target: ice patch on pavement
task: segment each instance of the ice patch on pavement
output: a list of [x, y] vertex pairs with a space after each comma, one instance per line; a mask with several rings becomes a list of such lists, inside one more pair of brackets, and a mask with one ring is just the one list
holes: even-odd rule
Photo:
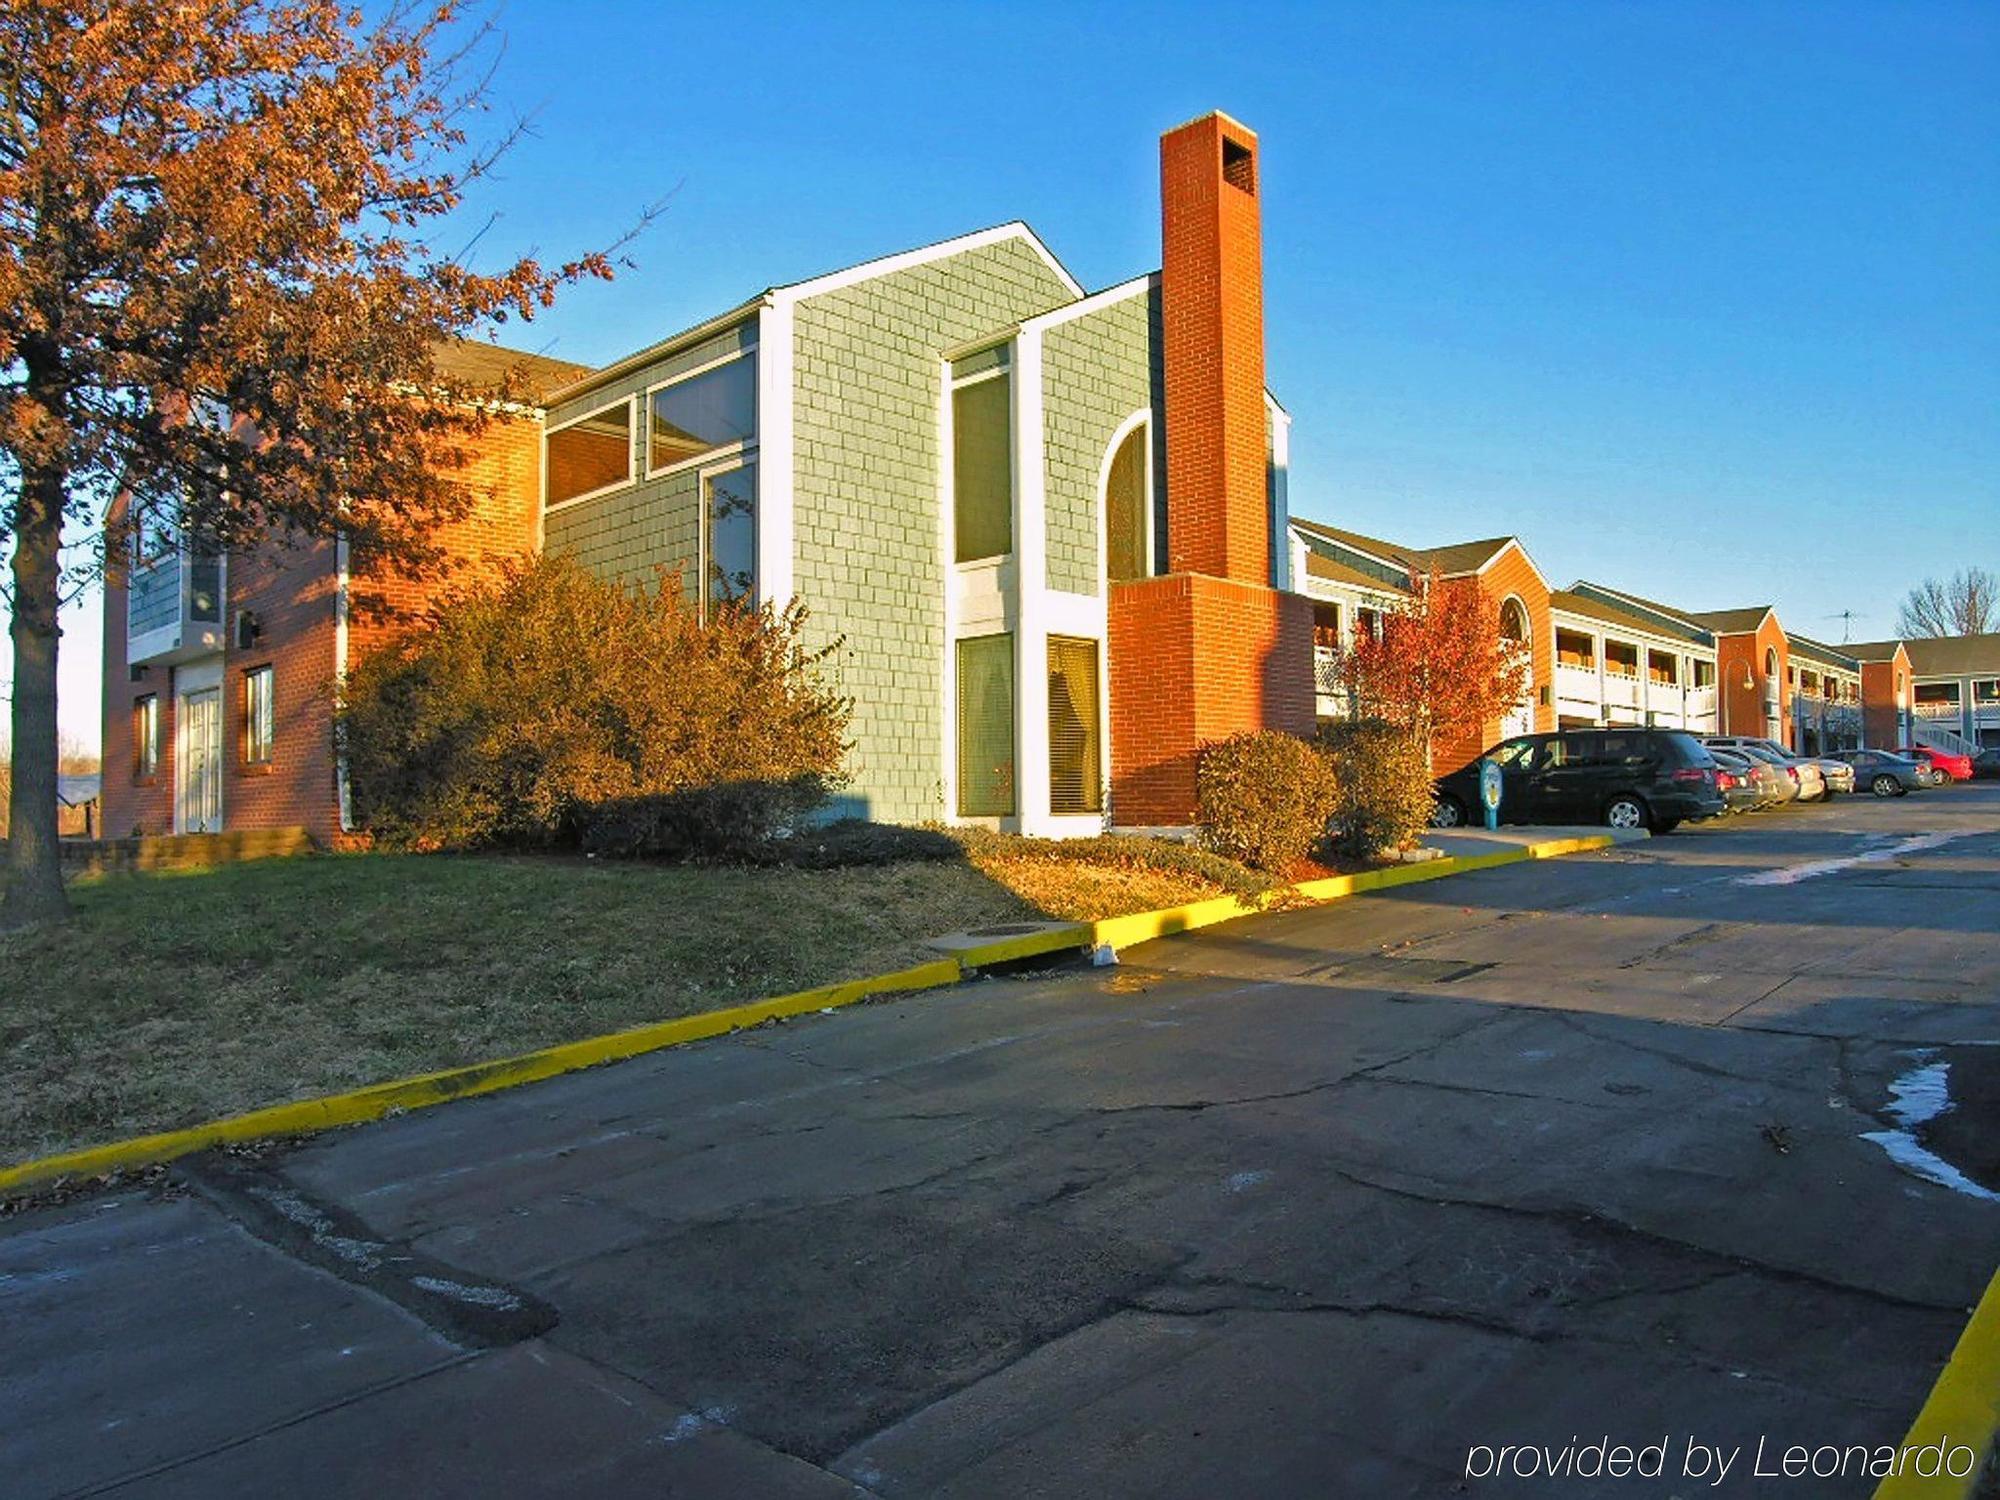
[[468, 1304], [493, 1308], [504, 1311], [515, 1311], [521, 1307], [520, 1298], [503, 1288], [481, 1285], [468, 1285], [444, 1278], [425, 1275], [412, 1277], [412, 1285], [422, 1290]]
[[2000, 1201], [2000, 1195], [1971, 1180], [1960, 1170], [1921, 1144], [1915, 1132], [1924, 1124], [1955, 1108], [1949, 1094], [1949, 1063], [1933, 1060], [1934, 1053], [1927, 1050], [1911, 1054], [1918, 1065], [1891, 1082], [1889, 1112], [1898, 1129], [1863, 1133], [1862, 1139], [1878, 1144], [1897, 1165], [1919, 1177], [1962, 1194], [1987, 1201]]
[[1909, 838], [1894, 844], [1864, 850], [1853, 855], [1808, 862], [1738, 877], [1734, 883], [1746, 886], [1792, 885], [1807, 879], [1834, 873], [1861, 865], [1889, 860], [1905, 854], [1936, 847], [1966, 835], [1955, 832], [1935, 832]]
[[1232, 1193], [1240, 1193], [1268, 1181], [1272, 1175], [1269, 1170], [1245, 1170], [1232, 1174], [1226, 1181], [1227, 1190]]

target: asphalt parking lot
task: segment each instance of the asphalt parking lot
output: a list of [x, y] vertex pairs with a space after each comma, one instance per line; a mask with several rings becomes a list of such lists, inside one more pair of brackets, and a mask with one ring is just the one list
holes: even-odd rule
[[[2000, 1257], [1994, 1044], [2000, 1042], [2000, 785], [1776, 812], [1579, 858], [1509, 867], [1145, 945], [1114, 967], [999, 980], [758, 1031], [328, 1137], [282, 1154], [192, 1166], [173, 1190], [120, 1192], [22, 1215], [0, 1226], [0, 1490], [19, 1496], [443, 1495], [1360, 1496], [1757, 1494], [1755, 1446], [1897, 1443]], [[1503, 1483], [1465, 1474], [1478, 1449], [1605, 1440], [1668, 1449], [1666, 1478]], [[1683, 1476], [1691, 1443], [1735, 1457], [1726, 1480]], [[1870, 1480], [1785, 1483], [1783, 1494], [1867, 1495]]]

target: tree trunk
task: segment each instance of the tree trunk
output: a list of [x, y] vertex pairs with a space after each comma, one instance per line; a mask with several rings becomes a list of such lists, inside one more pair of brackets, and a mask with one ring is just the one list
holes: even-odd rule
[[13, 609], [11, 626], [14, 666], [12, 713], [12, 776], [6, 888], [0, 903], [0, 931], [66, 916], [69, 910], [61, 872], [57, 825], [58, 726], [57, 711], [58, 620], [63, 483], [60, 472], [30, 469], [22, 473], [12, 566]]

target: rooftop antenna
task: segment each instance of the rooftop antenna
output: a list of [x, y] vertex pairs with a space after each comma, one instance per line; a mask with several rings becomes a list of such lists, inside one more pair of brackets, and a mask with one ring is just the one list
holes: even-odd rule
[[1851, 623], [1857, 617], [1855, 612], [1850, 609], [1823, 617], [1829, 619], [1840, 619], [1843, 623], [1842, 643], [1847, 645], [1851, 640]]

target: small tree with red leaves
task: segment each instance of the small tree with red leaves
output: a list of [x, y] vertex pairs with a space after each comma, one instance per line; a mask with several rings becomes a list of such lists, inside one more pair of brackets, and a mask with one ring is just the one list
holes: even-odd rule
[[1482, 735], [1485, 725], [1516, 708], [1527, 688], [1531, 666], [1528, 643], [1510, 638], [1502, 628], [1501, 605], [1470, 579], [1446, 579], [1434, 571], [1418, 581], [1408, 598], [1380, 615], [1375, 630], [1362, 630], [1328, 662], [1323, 689], [1344, 696], [1353, 719], [1383, 721], [1408, 731], [1429, 749], [1440, 739]]

